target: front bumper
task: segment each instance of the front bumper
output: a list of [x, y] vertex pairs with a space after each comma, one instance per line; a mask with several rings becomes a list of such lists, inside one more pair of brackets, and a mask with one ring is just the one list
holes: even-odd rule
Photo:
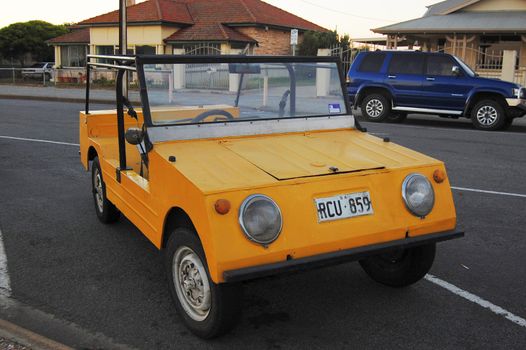
[[307, 257], [297, 259], [293, 259], [275, 263], [225, 271], [223, 275], [225, 282], [237, 282], [250, 280], [285, 273], [311, 269], [334, 265], [363, 259], [367, 257], [384, 253], [394, 249], [402, 249], [459, 238], [464, 236], [464, 232], [449, 231], [413, 237], [377, 244], [360, 247]]
[[510, 98], [506, 99], [508, 106], [512, 107], [516, 107], [526, 111], [526, 99], [516, 98]]

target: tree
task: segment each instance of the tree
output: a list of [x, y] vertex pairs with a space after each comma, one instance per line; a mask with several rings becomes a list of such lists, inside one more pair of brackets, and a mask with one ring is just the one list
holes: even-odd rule
[[350, 47], [350, 39], [349, 35], [339, 36], [335, 29], [334, 31], [322, 32], [309, 31], [304, 34], [303, 40], [299, 46], [299, 54], [303, 56], [317, 56], [317, 50], [321, 48], [330, 48], [338, 46], [345, 50]]
[[23, 66], [28, 55], [33, 59], [39, 61], [51, 61], [53, 58], [53, 48], [47, 45], [46, 41], [53, 38], [68, 32], [67, 25], [54, 25], [44, 21], [35, 20], [33, 21], [15, 23], [0, 29], [0, 55], [7, 59], [12, 58], [18, 61]]

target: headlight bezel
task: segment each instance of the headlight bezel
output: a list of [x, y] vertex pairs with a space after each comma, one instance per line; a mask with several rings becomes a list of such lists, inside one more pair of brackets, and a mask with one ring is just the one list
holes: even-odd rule
[[[262, 194], [252, 194], [245, 198], [242, 203], [239, 209], [238, 220], [240, 226], [243, 233], [248, 240], [261, 245], [266, 246], [272, 243], [278, 239], [282, 231], [283, 227], [283, 217], [282, 212], [278, 204], [270, 197], [266, 195]], [[249, 232], [245, 224], [244, 219], [244, 215], [247, 209], [251, 203], [253, 203], [257, 199], [264, 200], [272, 204], [276, 209], [279, 216], [279, 228], [277, 232], [272, 239], [266, 240], [262, 240], [255, 237]]]
[[[436, 198], [434, 189], [432, 183], [425, 175], [418, 173], [412, 173], [407, 175], [404, 180], [402, 184], [402, 197], [405, 205], [408, 211], [413, 215], [422, 219], [429, 215], [433, 210], [435, 203]], [[413, 208], [409, 203], [407, 192], [408, 187], [411, 181], [416, 177], [424, 179], [427, 183], [431, 189], [432, 201], [431, 205], [428, 211], [424, 213], [423, 212], [419, 212], [417, 208]]]

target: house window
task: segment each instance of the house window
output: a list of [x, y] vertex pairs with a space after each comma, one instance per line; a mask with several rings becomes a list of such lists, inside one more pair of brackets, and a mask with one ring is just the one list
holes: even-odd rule
[[156, 53], [156, 48], [153, 46], [136, 46], [135, 49], [135, 54], [138, 55], [155, 55]]
[[[96, 54], [99, 55], [114, 55], [114, 46], [96, 46]], [[111, 60], [101, 59], [96, 60], [100, 63], [108, 63], [110, 64], [114, 62]]]
[[61, 51], [61, 65], [64, 67], [81, 67], [85, 66], [86, 62], [86, 58], [87, 46], [81, 45], [75, 45], [69, 46], [61, 46], [60, 53]]

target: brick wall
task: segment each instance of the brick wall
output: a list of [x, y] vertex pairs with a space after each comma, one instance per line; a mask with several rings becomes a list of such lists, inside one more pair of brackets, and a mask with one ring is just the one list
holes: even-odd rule
[[[291, 54], [290, 37], [290, 31], [284, 31], [273, 29], [264, 30], [264, 28], [250, 27], [235, 28], [240, 32], [253, 38], [258, 41], [259, 47], [254, 48], [254, 55], [287, 55]], [[300, 39], [301, 41], [301, 34]]]

